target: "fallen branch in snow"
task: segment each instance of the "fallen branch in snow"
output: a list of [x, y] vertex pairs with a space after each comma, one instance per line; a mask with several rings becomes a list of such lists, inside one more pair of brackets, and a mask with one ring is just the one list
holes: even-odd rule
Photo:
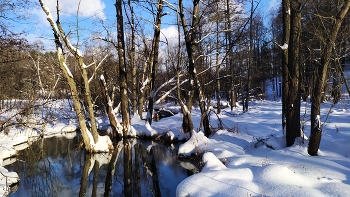
[[267, 143], [266, 143], [269, 139], [269, 137], [265, 138], [259, 137], [255, 137], [253, 138], [257, 141], [254, 143], [254, 148], [258, 148], [259, 146], [264, 145], [268, 148], [273, 149], [271, 150], [275, 150], [275, 148], [271, 145], [270, 145]]

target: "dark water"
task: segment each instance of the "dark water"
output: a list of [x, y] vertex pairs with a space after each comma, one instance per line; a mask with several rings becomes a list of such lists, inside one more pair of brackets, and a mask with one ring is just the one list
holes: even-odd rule
[[40, 140], [21, 152], [17, 157], [17, 161], [5, 167], [10, 171], [14, 171], [19, 174], [21, 181], [17, 191], [11, 194], [10, 197], [25, 196], [42, 197], [51, 196], [143, 196], [175, 196], [177, 185], [188, 176], [187, 170], [181, 167], [177, 157], [177, 150], [178, 146], [167, 146], [163, 144], [150, 141], [129, 140], [123, 144], [123, 142], [117, 142], [115, 152], [108, 154], [101, 154], [93, 155], [85, 153], [79, 145], [81, 141], [80, 137], [76, 137], [72, 139], [54, 137]]

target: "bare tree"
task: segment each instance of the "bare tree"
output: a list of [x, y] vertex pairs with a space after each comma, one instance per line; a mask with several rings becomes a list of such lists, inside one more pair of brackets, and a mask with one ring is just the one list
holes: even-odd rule
[[135, 15], [133, 5], [132, 5], [130, 0], [128, 0], [128, 6], [130, 10], [131, 19], [129, 19], [129, 22], [131, 30], [131, 41], [130, 60], [130, 64], [132, 71], [132, 101], [133, 113], [134, 115], [137, 114], [137, 74], [136, 55], [136, 48], [135, 35], [136, 31], [135, 22]]
[[311, 118], [311, 134], [309, 140], [308, 153], [313, 156], [317, 155], [321, 139], [322, 133], [322, 127], [320, 117], [320, 106], [325, 93], [324, 90], [326, 84], [327, 78], [326, 79], [327, 74], [327, 70], [329, 66], [332, 55], [332, 53], [335, 49], [335, 43], [339, 31], [343, 21], [349, 10], [350, 4], [350, 0], [345, 0], [341, 5], [338, 12], [335, 17], [332, 18], [332, 25], [329, 31], [328, 30], [329, 34], [322, 45], [323, 47], [321, 58], [321, 62], [317, 70], [316, 75], [316, 79], [314, 88], [312, 92]]
[[152, 122], [153, 108], [155, 92], [155, 75], [156, 69], [158, 66], [158, 62], [160, 35], [161, 22], [161, 18], [163, 15], [162, 11], [163, 9], [163, 0], [158, 0], [157, 7], [155, 23], [154, 35], [152, 43], [151, 55], [150, 62], [151, 65], [149, 67], [150, 69], [148, 79], [149, 77], [150, 87], [150, 91], [148, 99], [148, 109], [147, 116], [146, 118], [148, 123], [151, 124]]
[[[98, 135], [97, 130], [94, 114], [93, 106], [90, 91], [89, 80], [86, 69], [89, 67], [84, 62], [83, 56], [81, 52], [75, 47], [71, 44], [67, 35], [63, 29], [60, 23], [59, 16], [59, 8], [57, 3], [57, 19], [56, 23], [55, 23], [48, 7], [40, 0], [38, 0], [43, 10], [46, 15], [54, 34], [55, 42], [57, 51], [57, 55], [59, 62], [60, 69], [62, 70], [63, 74], [69, 85], [74, 106], [74, 109], [78, 118], [78, 121], [83, 138], [84, 142], [85, 148], [88, 152], [93, 152], [108, 151], [108, 149], [113, 148], [111, 141], [108, 137], [103, 139], [107, 141], [101, 142], [102, 137]], [[64, 45], [73, 56], [78, 63], [78, 67], [82, 78], [85, 91], [84, 94], [88, 107], [88, 116], [91, 122], [91, 134], [87, 126], [86, 118], [80, 102], [81, 98], [81, 94], [80, 96], [77, 89], [78, 86], [73, 75], [71, 71], [66, 63], [64, 55]], [[97, 143], [102, 143], [105, 146], [96, 146]]]
[[206, 102], [200, 82], [198, 78], [197, 72], [195, 68], [195, 63], [196, 59], [195, 56], [196, 46], [198, 42], [197, 37], [197, 30], [200, 19], [199, 12], [199, 6], [200, 0], [193, 0], [192, 17], [192, 22], [190, 26], [188, 26], [185, 17], [183, 4], [182, 0], [179, 0], [179, 13], [185, 38], [186, 47], [188, 59], [188, 71], [190, 82], [190, 88], [186, 104], [186, 108], [183, 109], [183, 123], [182, 127], [185, 132], [193, 132], [193, 125], [191, 117], [190, 119], [191, 114], [191, 110], [193, 99], [194, 92], [195, 94], [196, 92], [198, 100], [202, 116], [202, 119], [204, 127], [204, 132], [206, 136], [210, 135], [209, 121], [207, 112], [206, 107]]
[[286, 136], [287, 146], [292, 146], [294, 143], [296, 137], [300, 136], [300, 75], [299, 69], [300, 59], [299, 53], [300, 47], [301, 23], [301, 13], [302, 7], [301, 0], [282, 0], [283, 22], [283, 37], [284, 45], [279, 47], [283, 50], [282, 65], [282, 93], [282, 124], [283, 128], [286, 127]]
[[120, 93], [121, 109], [123, 132], [123, 138], [126, 138], [128, 133], [130, 129], [130, 119], [129, 104], [128, 95], [127, 74], [127, 65], [125, 61], [125, 51], [124, 30], [124, 24], [122, 8], [122, 0], [116, 0], [115, 7], [116, 7], [117, 19], [117, 35], [118, 41], [117, 45], [118, 53], [120, 81]]
[[288, 47], [288, 66], [284, 78], [286, 84], [287, 82], [288, 90], [283, 92], [285, 95], [284, 100], [285, 98], [286, 127], [286, 134], [287, 146], [291, 146], [294, 144], [295, 138], [300, 136], [300, 69], [300, 37], [302, 29], [301, 22], [302, 15], [301, 14], [302, 7], [301, 0], [290, 0], [290, 35]]

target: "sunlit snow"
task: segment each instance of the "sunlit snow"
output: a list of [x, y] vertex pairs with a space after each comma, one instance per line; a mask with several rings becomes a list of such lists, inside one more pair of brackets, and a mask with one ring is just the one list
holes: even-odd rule
[[[198, 130], [201, 116], [199, 108], [193, 108], [191, 113], [193, 118], [195, 130], [190, 140], [188, 134], [182, 134], [182, 114], [178, 113], [174, 116], [155, 121], [150, 125], [136, 115], [131, 119], [132, 127], [130, 135], [150, 135], [164, 134], [173, 139], [189, 139], [179, 149], [179, 154], [188, 155], [195, 153], [203, 154], [203, 168], [201, 172], [187, 178], [178, 185], [176, 195], [181, 196], [315, 196], [347, 196], [350, 191], [350, 124], [349, 120], [350, 114], [350, 100], [343, 99], [342, 103], [332, 108], [331, 113], [327, 116], [331, 103], [322, 103], [321, 122], [327, 120], [323, 125], [323, 134], [319, 152], [319, 156], [309, 156], [307, 152], [308, 138], [310, 131], [310, 119], [303, 119], [304, 106], [306, 109], [306, 114], [310, 114], [310, 104], [303, 103], [302, 120], [305, 124], [305, 138], [297, 138], [293, 146], [286, 148], [285, 138], [281, 126], [281, 101], [254, 101], [249, 103], [249, 112], [243, 113], [239, 105], [231, 111], [228, 107], [224, 109], [220, 115], [224, 129], [216, 131], [213, 135], [208, 138]], [[0, 160], [1, 166], [11, 163], [14, 159], [6, 159], [21, 149], [25, 148], [42, 133], [44, 137], [57, 136], [66, 136], [70, 138], [76, 134], [71, 131], [76, 131], [77, 125], [75, 114], [67, 100], [58, 100], [50, 104], [51, 115], [53, 115], [52, 121], [46, 124], [41, 130], [38, 128], [34, 130], [12, 127], [7, 135], [3, 132], [0, 133]], [[0, 196], [5, 195], [7, 190], [5, 175], [9, 175], [8, 183], [17, 181], [18, 175], [14, 172], [9, 174], [5, 168], [0, 167]], [[97, 117], [99, 129], [109, 129], [107, 115]], [[211, 125], [216, 128], [219, 123], [215, 114], [211, 112], [210, 117]], [[161, 107], [170, 109], [179, 107], [164, 103]], [[36, 121], [40, 121], [40, 116], [35, 116]], [[36, 114], [44, 114], [48, 112], [44, 111]], [[10, 114], [3, 113], [2, 118]], [[189, 169], [194, 167], [188, 166], [183, 166]], [[118, 121], [121, 117], [117, 116]]]

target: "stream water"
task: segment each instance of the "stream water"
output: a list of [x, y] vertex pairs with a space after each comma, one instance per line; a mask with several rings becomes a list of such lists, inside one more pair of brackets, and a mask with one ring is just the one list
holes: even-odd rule
[[21, 181], [16, 192], [12, 193], [10, 197], [25, 196], [120, 196], [175, 196], [177, 185], [190, 174], [187, 170], [181, 167], [180, 162], [177, 158], [177, 153], [178, 145], [167, 145], [150, 141], [133, 140], [129, 140], [127, 144], [120, 142], [116, 144], [114, 153], [89, 155], [79, 146], [81, 143], [81, 137], [77, 136], [72, 139], [61, 137], [44, 138], [36, 142], [24, 150], [20, 151], [16, 161], [10, 165], [4, 166], [10, 171], [14, 171], [19, 174]]

